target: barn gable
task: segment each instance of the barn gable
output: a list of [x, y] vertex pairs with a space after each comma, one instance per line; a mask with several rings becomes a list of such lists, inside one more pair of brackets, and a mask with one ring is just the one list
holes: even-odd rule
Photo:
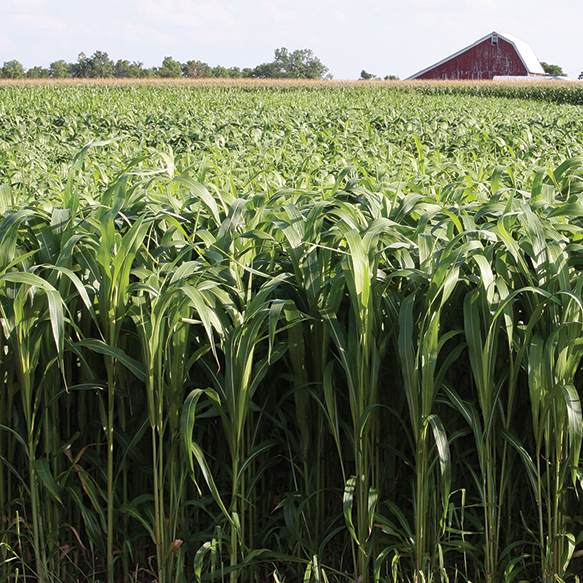
[[495, 76], [544, 76], [544, 71], [531, 47], [525, 42], [509, 34], [492, 32], [469, 46], [408, 78], [409, 79], [491, 79]]

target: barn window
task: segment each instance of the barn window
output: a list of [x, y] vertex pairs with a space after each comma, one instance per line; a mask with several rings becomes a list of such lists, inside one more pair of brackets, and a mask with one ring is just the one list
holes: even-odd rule
[[497, 35], [493, 35], [491, 39], [491, 43], [493, 46], [497, 46], [498, 44], [498, 37]]

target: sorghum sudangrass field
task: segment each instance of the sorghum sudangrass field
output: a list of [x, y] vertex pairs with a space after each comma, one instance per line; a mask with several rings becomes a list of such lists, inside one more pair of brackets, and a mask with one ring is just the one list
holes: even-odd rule
[[331, 583], [576, 581], [583, 571], [582, 375], [583, 335], [583, 107], [465, 95], [437, 95], [378, 87], [3, 87], [0, 96], [0, 583], [102, 581]]

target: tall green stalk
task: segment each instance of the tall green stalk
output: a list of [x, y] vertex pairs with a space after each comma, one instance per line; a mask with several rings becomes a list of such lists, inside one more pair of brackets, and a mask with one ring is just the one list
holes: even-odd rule
[[113, 204], [112, 208], [105, 213], [101, 221], [100, 238], [95, 247], [94, 261], [90, 264], [94, 277], [99, 281], [98, 304], [98, 314], [100, 321], [102, 338], [107, 348], [105, 352], [105, 366], [107, 377], [107, 401], [105, 430], [107, 446], [107, 484], [106, 489], [107, 523], [106, 539], [107, 543], [107, 578], [109, 583], [114, 582], [114, 554], [115, 496], [114, 439], [116, 408], [116, 392], [119, 374], [118, 358], [110, 351], [122, 348], [120, 341], [121, 331], [128, 307], [129, 296], [130, 274], [135, 259], [149, 226], [144, 215], [137, 219], [123, 235], [116, 231], [116, 219], [119, 211], [125, 202], [127, 177], [124, 177], [103, 196], [105, 200], [111, 197]]
[[539, 538], [542, 554], [541, 569], [545, 582], [564, 576], [575, 548], [574, 539], [570, 526], [570, 520], [564, 510], [567, 504], [569, 484], [575, 485], [581, 446], [583, 420], [579, 395], [572, 383], [581, 358], [580, 341], [581, 321], [565, 323], [545, 341], [538, 335], [533, 338], [529, 352], [529, 380], [536, 451], [537, 500], [538, 508]]
[[[39, 425], [43, 425], [39, 417], [39, 412], [42, 401], [42, 392], [36, 384], [35, 378], [41, 355], [41, 344], [52, 341], [56, 354], [62, 356], [64, 320], [61, 296], [53, 286], [35, 274], [26, 272], [13, 272], [0, 276], [0, 281], [5, 289], [6, 284], [14, 284], [19, 286], [9, 307], [5, 304], [1, 305], [3, 323], [5, 331], [9, 331], [9, 338], [16, 361], [16, 376], [18, 380], [24, 415], [25, 435], [18, 439], [24, 444], [28, 466], [28, 487], [31, 501], [32, 535], [36, 572], [40, 581], [45, 582], [49, 578], [45, 547], [45, 532], [42, 522], [41, 499], [39, 486], [40, 474], [50, 473], [49, 467], [45, 460], [38, 460], [36, 454], [40, 436]], [[51, 329], [52, 335], [45, 334], [46, 327]], [[45, 315], [48, 309], [49, 315], [48, 321]]]
[[[343, 234], [348, 244], [349, 251], [342, 260], [342, 267], [350, 302], [347, 316], [348, 322], [347, 329], [343, 330], [336, 315], [328, 310], [322, 310], [323, 316], [329, 327], [329, 333], [336, 346], [347, 383], [351, 420], [351, 433], [349, 441], [352, 447], [355, 464], [355, 479], [351, 480], [348, 492], [345, 496], [345, 514], [349, 530], [357, 546], [356, 576], [367, 582], [370, 576], [370, 562], [375, 553], [372, 529], [380, 487], [379, 480], [380, 461], [377, 446], [379, 432], [378, 389], [380, 364], [390, 338], [390, 333], [382, 331], [393, 329], [392, 323], [387, 321], [382, 295], [382, 282], [377, 279], [379, 261], [378, 241], [386, 226], [381, 220], [369, 226], [362, 235], [354, 229], [349, 229]], [[352, 522], [352, 496], [356, 504], [356, 528]]]
[[[434, 405], [448, 369], [457, 359], [464, 345], [459, 343], [445, 357], [442, 352], [447, 343], [459, 334], [459, 330], [443, 331], [442, 312], [450, 299], [458, 297], [454, 293], [458, 286], [459, 262], [473, 245], [468, 243], [457, 245], [455, 237], [440, 254], [439, 263], [433, 264], [429, 254], [427, 266], [431, 271], [431, 279], [428, 287], [404, 297], [400, 307], [398, 347], [414, 447], [414, 456], [416, 477], [414, 507], [415, 532], [414, 553], [414, 578], [416, 582], [431, 579], [434, 566], [435, 549], [443, 527], [451, 486], [451, 462], [448, 440], [442, 420], [435, 412]], [[433, 459], [439, 460], [440, 477], [437, 481], [432, 475]], [[430, 492], [433, 487], [439, 490], [441, 496], [433, 499], [433, 507], [430, 506]], [[436, 448], [428, 446], [432, 436]], [[429, 455], [433, 450], [435, 458]], [[418, 300], [418, 295], [424, 299]]]

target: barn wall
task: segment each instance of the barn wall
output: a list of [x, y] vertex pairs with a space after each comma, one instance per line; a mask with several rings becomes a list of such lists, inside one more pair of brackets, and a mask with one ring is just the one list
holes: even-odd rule
[[496, 75], [528, 76], [529, 73], [512, 44], [499, 37], [497, 45], [492, 45], [491, 36], [489, 38], [449, 60], [433, 68], [416, 78], [421, 79], [468, 79], [481, 80], [491, 79]]

